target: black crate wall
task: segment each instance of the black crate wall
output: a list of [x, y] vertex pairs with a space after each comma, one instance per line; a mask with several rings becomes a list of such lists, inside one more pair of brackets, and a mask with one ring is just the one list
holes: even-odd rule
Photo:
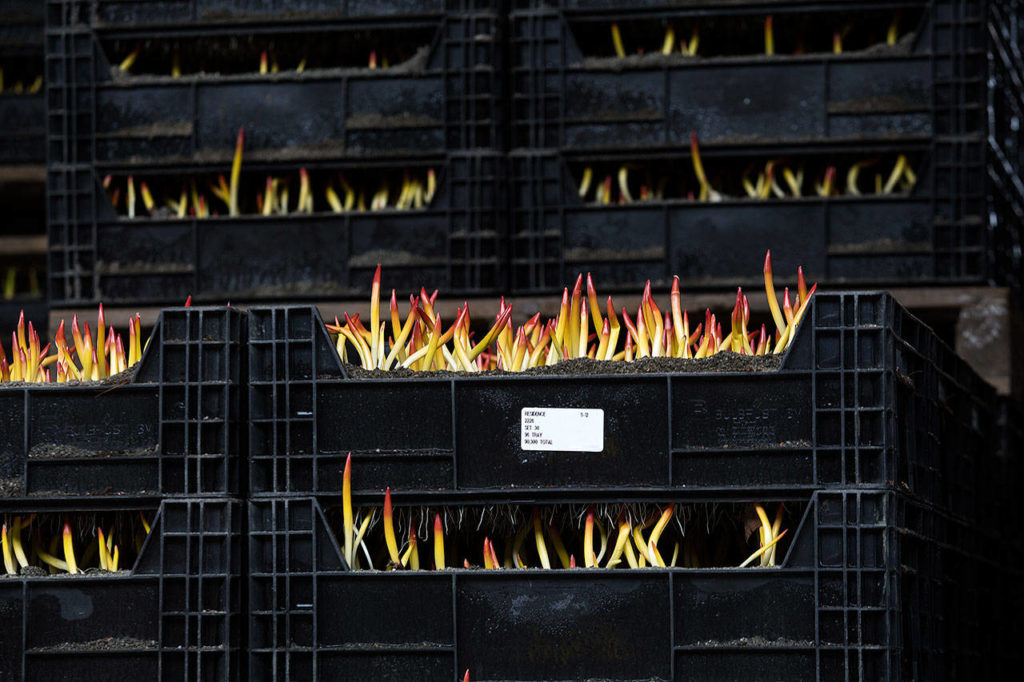
[[[504, 15], [490, 2], [337, 3], [127, 2], [50, 0], [48, 8], [48, 96], [50, 291], [52, 301], [74, 306], [97, 301], [174, 304], [188, 296], [212, 302], [362, 294], [377, 263], [453, 291], [495, 293], [501, 289], [503, 246], [505, 124], [503, 119]], [[299, 192], [298, 170], [307, 167], [313, 180], [313, 215], [223, 217], [226, 205], [209, 222], [159, 213], [152, 217], [141, 207], [135, 219], [126, 217], [127, 182], [149, 181], [160, 204], [195, 177], [227, 176], [240, 127], [245, 137], [241, 192], [249, 198], [248, 213], [267, 176], [289, 177], [292, 206]], [[423, 209], [333, 213], [325, 197], [325, 186], [345, 178], [387, 178], [394, 207], [405, 172], [424, 181], [429, 170], [435, 174], [438, 193]], [[120, 209], [113, 208], [103, 187], [106, 178], [120, 193]], [[280, 70], [259, 74], [261, 49]], [[245, 54], [250, 61], [226, 62], [220, 74], [211, 63]], [[127, 72], [119, 67], [136, 46], [141, 51]], [[170, 75], [173, 59], [180, 59], [181, 77]], [[370, 53], [380, 53], [378, 68], [369, 68]], [[383, 68], [392, 44], [397, 61]], [[378, 185], [366, 186], [367, 205]], [[309, 68], [297, 70], [308, 51]], [[336, 51], [351, 43], [352, 54]]]

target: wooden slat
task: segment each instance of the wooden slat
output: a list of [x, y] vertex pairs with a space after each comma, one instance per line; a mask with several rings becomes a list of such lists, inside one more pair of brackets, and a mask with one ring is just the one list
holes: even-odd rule
[[0, 235], [0, 255], [45, 255], [47, 251], [47, 239], [46, 235]]

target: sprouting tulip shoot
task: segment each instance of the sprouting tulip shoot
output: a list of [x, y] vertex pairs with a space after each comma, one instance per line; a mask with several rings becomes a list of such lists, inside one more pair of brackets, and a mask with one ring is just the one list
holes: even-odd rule
[[447, 328], [432, 306], [437, 294], [427, 295], [425, 288], [409, 298], [409, 308], [403, 319], [396, 290], [391, 290], [390, 320], [381, 317], [382, 269], [379, 265], [373, 276], [368, 329], [359, 320], [359, 316], [348, 314], [328, 326], [340, 357], [365, 369], [388, 371], [399, 367], [424, 372], [443, 370], [474, 373], [490, 369], [517, 372], [579, 358], [589, 358], [600, 361], [630, 361], [640, 358], [706, 358], [725, 351], [756, 356], [782, 353], [791, 345], [815, 287], [807, 289], [802, 269], [798, 270], [798, 297], [784, 315], [774, 285], [770, 251], [764, 261], [764, 289], [771, 314], [771, 323], [751, 325], [750, 299], [739, 288], [727, 330], [709, 310], [705, 312], [704, 322], [691, 329], [688, 312], [683, 308], [678, 278], [673, 278], [669, 309], [662, 311], [656, 302], [649, 281], [634, 312], [616, 308], [609, 296], [604, 316], [592, 276], [578, 277], [573, 287], [563, 289], [558, 315], [546, 321], [537, 314], [518, 327], [512, 323], [512, 307], [502, 300], [485, 333], [474, 343], [470, 336], [472, 317], [468, 303], [458, 308], [454, 321]]

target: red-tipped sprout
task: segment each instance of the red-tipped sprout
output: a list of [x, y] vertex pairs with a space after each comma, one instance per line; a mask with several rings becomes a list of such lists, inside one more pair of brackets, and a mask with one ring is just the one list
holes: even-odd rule
[[434, 558], [435, 570], [441, 570], [445, 569], [444, 531], [440, 513], [436, 513], [434, 523]]

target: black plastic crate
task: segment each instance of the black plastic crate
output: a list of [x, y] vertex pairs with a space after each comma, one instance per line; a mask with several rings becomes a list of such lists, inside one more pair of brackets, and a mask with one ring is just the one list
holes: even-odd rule
[[524, 293], [556, 290], [578, 272], [592, 272], [606, 287], [636, 289], [648, 279], [666, 286], [676, 274], [687, 288], [757, 285], [749, 266], [769, 246], [825, 283], [850, 286], [985, 283], [996, 277], [990, 250], [994, 242], [1011, 240], [1013, 233], [1000, 224], [994, 231], [987, 226], [985, 143], [979, 136], [922, 143], [873, 142], [850, 145], [702, 148], [703, 164], [741, 169], [744, 164], [786, 158], [818, 162], [839, 157], [847, 160], [904, 154], [916, 160], [917, 184], [901, 194], [826, 197], [804, 196], [763, 200], [735, 197], [719, 202], [700, 202], [681, 197], [602, 206], [580, 198], [578, 189], [586, 168], [605, 168], [613, 178], [617, 167], [640, 160], [659, 168], [690, 168], [690, 154], [656, 149], [645, 153], [566, 153], [554, 151], [522, 151], [509, 154], [513, 201], [509, 267], [512, 291]]
[[73, 385], [59, 384], [0, 384], [0, 474], [6, 495], [42, 497], [117, 495], [179, 496], [184, 495], [233, 495], [241, 493], [239, 452], [243, 446], [240, 420], [245, 324], [244, 315], [231, 308], [176, 308], [162, 311], [143, 356], [129, 379]]
[[[524, 0], [516, 3], [510, 19], [513, 84], [513, 224], [509, 241], [511, 289], [523, 293], [555, 290], [578, 270], [598, 272], [607, 286], [634, 287], [648, 280], [666, 282], [676, 274], [689, 286], [719, 287], [750, 275], [736, 264], [749, 261], [747, 248], [784, 250], [824, 282], [856, 286], [973, 283], [983, 284], [1014, 277], [990, 258], [996, 243], [1013, 242], [1020, 232], [988, 227], [985, 172], [987, 50], [990, 46], [985, 3], [978, 0], [923, 0], [914, 3], [794, 2], [678, 4], [655, 0], [640, 3]], [[806, 179], [800, 198], [749, 200], [739, 180], [745, 166], [763, 169], [768, 160], [794, 167], [839, 165], [839, 185], [852, 163], [882, 159], [869, 173], [888, 173], [897, 154], [908, 155], [918, 180], [909, 192], [886, 196], [870, 195], [862, 172], [861, 195], [820, 199]], [[698, 191], [694, 178], [681, 176], [683, 187], [654, 200], [599, 206], [579, 198], [585, 168], [597, 168], [592, 187], [624, 164], [639, 164], [657, 176], [668, 168], [670, 191], [680, 173], [690, 167], [691, 132], [699, 137], [706, 166], [721, 165], [732, 186], [724, 203], [688, 201], [687, 190]], [[702, 56], [661, 55], [661, 39], [669, 24], [684, 42], [693, 26], [701, 31]], [[610, 26], [618, 22], [630, 51], [647, 35], [646, 56], [614, 57]], [[840, 21], [852, 21], [851, 46], [838, 56], [823, 42]], [[770, 59], [763, 54], [763, 21], [772, 15], [778, 50]], [[790, 55], [801, 29], [824, 39], [801, 55]], [[899, 41], [893, 46], [884, 45], [888, 22], [899, 14]], [[726, 47], [735, 48], [741, 56], [720, 55]]]
[[[453, 290], [490, 294], [500, 288], [503, 238], [497, 219], [506, 213], [504, 159], [490, 150], [505, 147], [503, 112], [504, 16], [487, 3], [395, 2], [390, 3], [260, 2], [201, 0], [159, 2], [50, 0], [47, 26], [49, 292], [54, 303], [175, 304], [188, 296], [211, 303], [347, 296], [364, 289], [365, 273], [381, 262], [409, 273], [409, 279], [446, 281]], [[107, 175], [120, 182], [175, 176], [185, 179], [209, 172], [227, 174], [240, 127], [245, 131], [244, 173], [325, 172], [369, 173], [384, 164], [398, 176], [410, 166], [438, 171], [438, 194], [427, 211], [333, 215], [317, 187], [318, 215], [269, 218], [254, 216], [200, 223], [192, 220], [119, 220], [100, 185]], [[279, 60], [279, 73], [258, 74], [262, 50], [268, 53], [268, 71]], [[126, 75], [118, 65], [139, 46], [139, 57]], [[369, 52], [380, 51], [380, 69], [367, 69]], [[184, 75], [172, 77], [175, 53]], [[298, 63], [309, 55], [308, 68], [299, 74]]]
[[757, 679], [876, 680], [957, 679], [963, 676], [1000, 677], [1013, 647], [996, 628], [1007, 612], [991, 582], [991, 564], [978, 555], [969, 527], [894, 492], [838, 491], [809, 494], [805, 513], [778, 568], [729, 569], [549, 570], [347, 571], [322, 505], [311, 499], [269, 499], [249, 502], [249, 679], [299, 679], [452, 680], [468, 668], [472, 679], [499, 680], [602, 679], [614, 680]]
[[[4, 73], [4, 86], [0, 96], [0, 165], [17, 164], [40, 164], [45, 162], [45, 101], [43, 91], [33, 94], [25, 92], [43, 72], [44, 19], [45, 15], [43, 4], [37, 0], [3, 0], [0, 4], [0, 67]], [[16, 95], [13, 91], [19, 82], [22, 86], [22, 93]]]
[[[707, 142], [795, 141], [877, 138], [930, 138], [983, 132], [984, 126], [986, 12], [983, 0], [927, 0], [865, 4], [854, 2], [675, 3], [662, 0], [646, 0], [642, 3], [526, 0], [516, 3], [510, 18], [513, 84], [513, 147], [547, 148], [640, 147], [687, 144], [692, 130]], [[679, 40], [689, 40], [693, 26], [701, 33], [697, 58], [681, 55], [678, 43], [669, 57], [659, 54], [668, 23], [672, 24]], [[609, 27], [618, 21], [629, 55], [646, 39], [646, 55], [616, 59]], [[771, 58], [764, 56], [763, 19], [772, 14], [777, 50]], [[832, 54], [832, 31], [843, 31], [854, 22], [843, 54]], [[885, 45], [888, 23], [899, 12], [899, 42], [892, 46]], [[720, 56], [727, 45], [738, 56]], [[804, 43], [804, 54], [790, 54]]]
[[[505, 155], [491, 152], [468, 152], [393, 163], [381, 162], [376, 165], [400, 172], [404, 168], [435, 169], [438, 189], [430, 205], [422, 209], [332, 213], [318, 192], [313, 214], [205, 218], [129, 218], [117, 215], [103, 189], [101, 177], [93, 167], [50, 167], [48, 181], [50, 259], [48, 268], [50, 301], [78, 305], [97, 302], [131, 304], [179, 302], [192, 295], [193, 300], [221, 304], [226, 301], [334, 298], [366, 294], [376, 266], [381, 263], [403, 287], [419, 287], [422, 282], [433, 282], [450, 292], [491, 294], [504, 290]], [[295, 164], [248, 165], [248, 172], [265, 174], [296, 171], [303, 164], [312, 173], [333, 176], [335, 172], [367, 167], [359, 162]], [[135, 179], [157, 180], [196, 170], [155, 166], [135, 171]], [[227, 165], [202, 169], [227, 172]]]
[[[253, 495], [307, 495], [339, 493], [346, 454], [353, 453], [354, 491], [375, 498], [389, 485], [394, 491], [443, 491], [481, 494], [514, 490], [545, 492], [586, 489], [704, 491], [890, 488], [909, 492], [963, 518], [976, 518], [980, 478], [994, 457], [995, 393], [929, 329], [884, 293], [817, 294], [779, 369], [762, 372], [649, 374], [628, 376], [499, 376], [356, 380], [348, 378], [317, 311], [311, 307], [249, 308], [249, 476]], [[521, 443], [524, 409], [553, 407], [602, 411], [603, 449], [599, 452], [554, 452], [526, 450]]]
[[[311, 22], [277, 21], [250, 26], [241, 20], [212, 25], [191, 22], [193, 11], [202, 15], [230, 5], [266, 23], [263, 8], [291, 15], [295, 3], [176, 3], [102, 2], [95, 13], [71, 11], [81, 3], [51, 0], [47, 42], [48, 149], [51, 164], [102, 166], [106, 164], [231, 158], [238, 130], [245, 127], [247, 159], [396, 157], [478, 148], [503, 149], [503, 16], [492, 12], [443, 13], [437, 5], [432, 13], [352, 23], [341, 10], [337, 20]], [[101, 23], [104, 8], [139, 16], [139, 22]], [[168, 22], [148, 27], [142, 19], [151, 9], [154, 15], [168, 14]], [[380, 67], [387, 58], [395, 59], [389, 68], [369, 68], [369, 54], [380, 51]], [[125, 72], [119, 66], [137, 48], [138, 60]], [[267, 74], [260, 74], [261, 53], [268, 53]], [[344, 3], [310, 3], [320, 8], [348, 6]], [[171, 76], [177, 58], [182, 76]], [[185, 15], [173, 22], [169, 20], [179, 9]], [[309, 57], [301, 74], [297, 67]]]
[[[242, 634], [242, 509], [237, 500], [209, 499], [203, 500], [167, 500], [157, 503], [109, 500], [90, 508], [90, 512], [146, 510], [152, 521], [151, 530], [133, 566], [129, 574], [89, 573], [85, 575], [0, 576], [0, 607], [6, 618], [0, 633], [0, 675], [5, 680], [76, 679], [113, 680], [123, 679], [198, 680], [239, 680]], [[22, 502], [0, 504], [3, 514], [77, 511], [53, 502], [37, 502], [30, 508]]]

